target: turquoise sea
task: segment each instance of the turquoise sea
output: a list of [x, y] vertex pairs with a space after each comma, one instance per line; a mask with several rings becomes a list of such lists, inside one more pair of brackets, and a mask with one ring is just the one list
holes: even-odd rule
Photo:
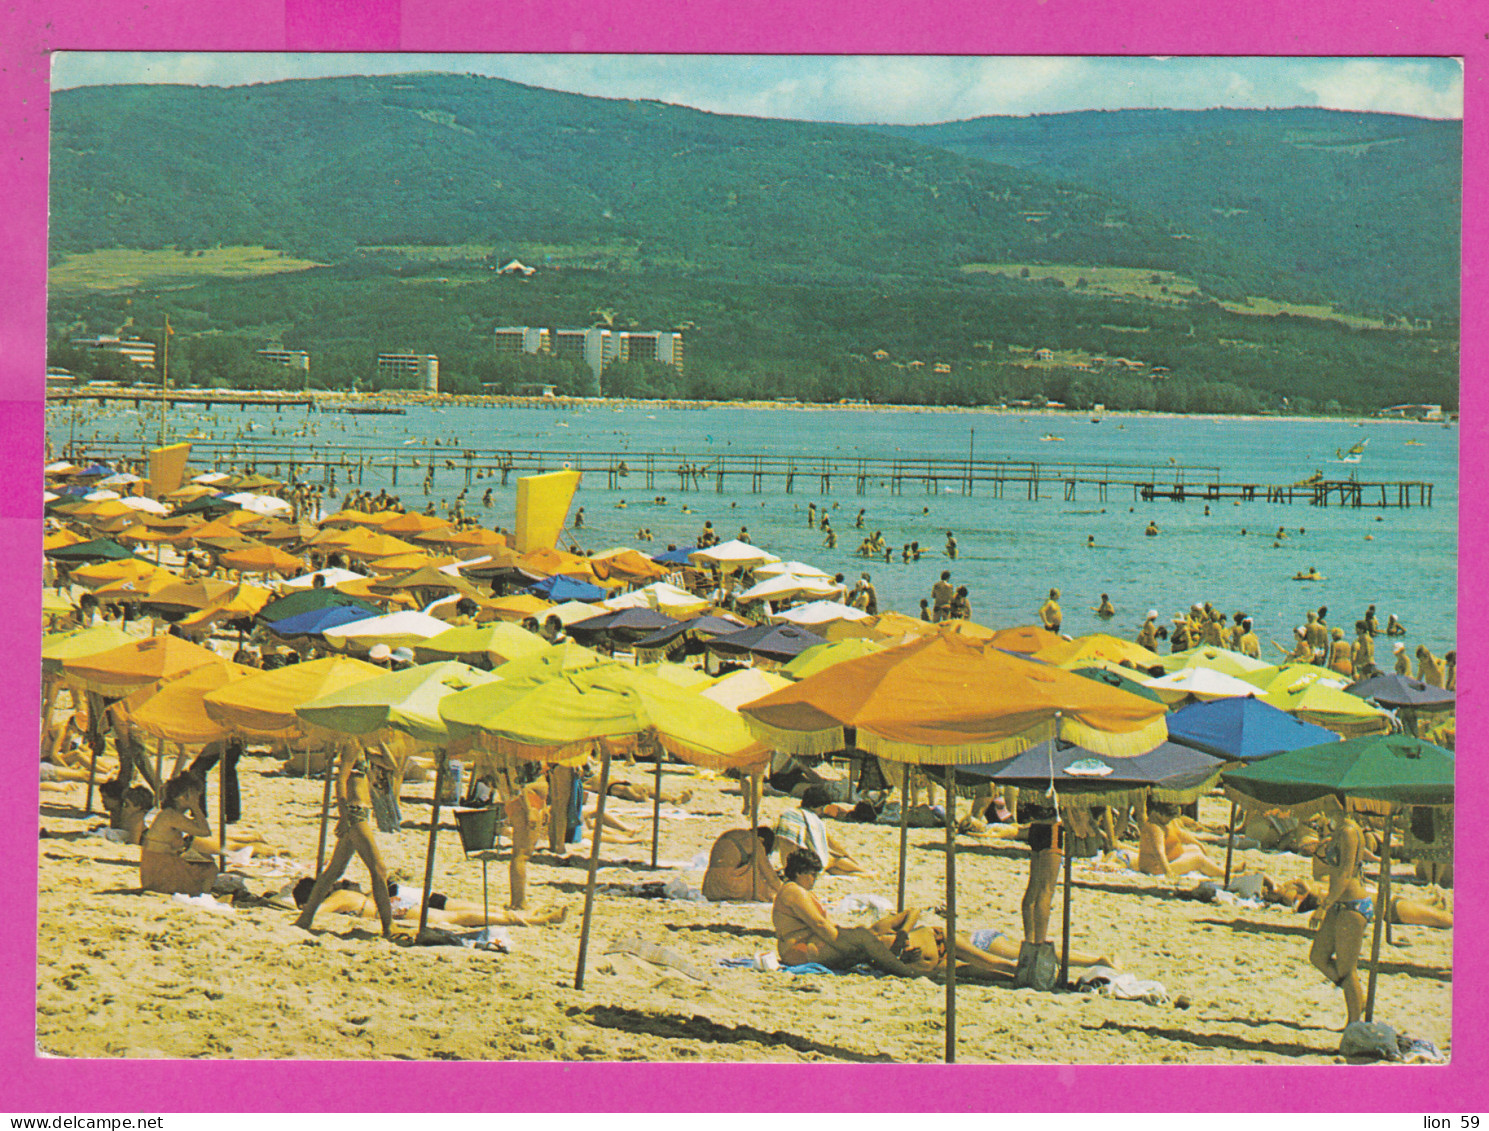
[[[635, 476], [616, 491], [591, 474], [575, 497], [587, 520], [579, 542], [590, 551], [624, 543], [653, 551], [692, 543], [706, 518], [727, 538], [746, 525], [756, 545], [852, 578], [870, 571], [882, 605], [913, 614], [943, 568], [969, 587], [974, 619], [992, 627], [1031, 623], [1050, 586], [1061, 588], [1066, 631], [1076, 635], [1104, 627], [1092, 611], [1104, 591], [1119, 611], [1107, 630], [1130, 638], [1151, 606], [1165, 621], [1197, 600], [1253, 615], [1267, 655], [1269, 639], [1285, 644], [1306, 610], [1328, 605], [1330, 623], [1350, 629], [1369, 603], [1407, 624], [1409, 649], [1424, 641], [1437, 655], [1455, 646], [1457, 573], [1458, 427], [1423, 423], [1109, 416], [1094, 425], [1086, 414], [996, 413], [720, 408], [679, 410], [659, 406], [598, 404], [571, 411], [510, 408], [411, 407], [405, 416], [308, 415], [301, 409], [172, 413], [173, 431], [243, 438], [242, 460], [253, 446], [303, 431], [302, 443], [324, 452], [356, 444], [526, 449], [677, 453], [675, 461], [752, 454], [962, 458], [1134, 463], [1216, 466], [1221, 481], [1287, 484], [1314, 474], [1367, 481], [1425, 480], [1435, 485], [1432, 508], [1380, 509], [1222, 501], [1213, 504], [1133, 501], [1130, 490], [1113, 489], [1103, 504], [1091, 486], [1066, 503], [1059, 483], [1046, 484], [1039, 502], [1012, 486], [1000, 500], [981, 487], [970, 497], [954, 486], [932, 496], [910, 481], [899, 496], [878, 482], [859, 496], [850, 477], [834, 481], [831, 495], [818, 493], [816, 475], [799, 475], [793, 495], [777, 483], [752, 494], [746, 476], [733, 477], [725, 491], [676, 491], [676, 475], [660, 475], [651, 491]], [[156, 440], [157, 417], [124, 411], [81, 413], [59, 408], [49, 414], [50, 437], [59, 450], [70, 438]], [[512, 525], [514, 491], [480, 479], [467, 494], [466, 510], [487, 525]], [[805, 520], [808, 502], [831, 508], [839, 546], [830, 552]], [[853, 553], [862, 535], [879, 529], [895, 551], [894, 562], [866, 561]], [[395, 491], [410, 509], [424, 508], [421, 482], [405, 470]], [[433, 497], [451, 500], [465, 483], [463, 470], [439, 472]], [[1335, 464], [1337, 451], [1368, 439], [1360, 464]], [[913, 540], [926, 551], [919, 563], [901, 564], [898, 549]], [[942, 551], [947, 529], [955, 531], [961, 553], [953, 563]], [[1327, 577], [1323, 583], [1296, 583], [1289, 578], [1312, 566]], [[387, 483], [368, 472], [362, 487], [375, 490]], [[494, 485], [493, 507], [480, 507], [481, 492]], [[1388, 643], [1377, 642], [1377, 662], [1390, 659]], [[656, 535], [651, 544], [636, 542], [642, 526]], [[867, 510], [863, 532], [853, 528], [858, 509]], [[1142, 533], [1151, 519], [1161, 531], [1154, 539]], [[1288, 535], [1279, 548], [1272, 544], [1279, 525]]]

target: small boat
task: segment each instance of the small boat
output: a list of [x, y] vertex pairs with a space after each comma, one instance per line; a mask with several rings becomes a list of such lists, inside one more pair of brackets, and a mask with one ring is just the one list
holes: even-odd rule
[[1039, 438], [1041, 442], [1063, 442], [1065, 438], [1054, 435], [1051, 433], [1047, 433]]
[[1365, 448], [1368, 443], [1368, 439], [1359, 441], [1346, 450], [1336, 449], [1336, 458], [1335, 462], [1347, 464], [1356, 464], [1362, 461]]

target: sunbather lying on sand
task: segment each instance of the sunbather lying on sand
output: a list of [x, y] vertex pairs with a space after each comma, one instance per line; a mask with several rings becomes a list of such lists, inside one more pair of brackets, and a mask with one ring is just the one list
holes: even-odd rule
[[785, 964], [819, 963], [834, 968], [849, 968], [861, 962], [870, 962], [890, 973], [905, 977], [916, 977], [919, 972], [893, 954], [880, 936], [887, 931], [891, 933], [904, 922], [904, 913], [881, 920], [872, 927], [839, 927], [833, 924], [812, 891], [822, 870], [821, 859], [809, 849], [797, 849], [788, 856], [784, 873], [785, 882], [777, 895], [772, 908], [772, 922], [778, 941], [778, 957]]
[[[1418, 894], [1391, 896], [1391, 923], [1406, 925], [1416, 925], [1441, 929], [1452, 929], [1454, 915], [1444, 892], [1432, 886]], [[1323, 918], [1318, 908], [1328, 892], [1328, 884], [1301, 878], [1278, 883], [1263, 874], [1262, 881], [1262, 898], [1264, 902], [1288, 906], [1300, 913], [1313, 912], [1309, 925], [1315, 925]]]
[[[880, 921], [872, 928], [895, 955], [921, 974], [940, 976], [945, 975], [946, 933], [943, 928], [917, 925], [919, 909], [907, 909], [907, 911]], [[992, 928], [956, 933], [956, 956], [960, 967], [983, 973], [1010, 976], [1015, 972], [1021, 947], [1019, 942]], [[1072, 950], [1070, 954], [1070, 965], [1080, 967], [1098, 965], [1120, 968], [1116, 957], [1099, 956]], [[887, 931], [880, 929], [894, 923], [900, 924]]]
[[[480, 903], [449, 898], [439, 893], [431, 895], [427, 925], [450, 928], [460, 928], [492, 925], [515, 926], [543, 926], [565, 922], [569, 908], [538, 912], [521, 912], [503, 908], [491, 909], [489, 919]], [[372, 896], [363, 892], [357, 883], [342, 880], [321, 903], [320, 910], [372, 919], [378, 918], [378, 911]], [[406, 888], [390, 880], [387, 884], [394, 920], [418, 920], [423, 890]], [[293, 894], [296, 905], [303, 907], [315, 882], [307, 876], [294, 885]]]

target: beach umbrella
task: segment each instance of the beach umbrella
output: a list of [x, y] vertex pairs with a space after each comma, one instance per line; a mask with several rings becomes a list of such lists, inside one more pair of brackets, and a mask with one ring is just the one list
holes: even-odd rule
[[[944, 766], [949, 803], [953, 794], [953, 766], [1011, 757], [1041, 740], [1063, 737], [1105, 757], [1133, 756], [1155, 748], [1166, 736], [1162, 705], [1048, 665], [1015, 656], [989, 643], [937, 632], [831, 667], [740, 708], [751, 731], [778, 751], [813, 757], [852, 746], [895, 762]], [[956, 938], [955, 806], [948, 803], [946, 826], [946, 936]], [[947, 963], [947, 1061], [955, 1057], [955, 961]], [[903, 903], [907, 833], [902, 819], [900, 857], [900, 907]], [[1068, 920], [1070, 872], [1067, 856], [1065, 909]]]
[[655, 582], [625, 594], [605, 599], [602, 603], [605, 608], [616, 610], [624, 608], [650, 608], [677, 618], [691, 617], [710, 607], [707, 599], [698, 597], [684, 589], [666, 582]]
[[221, 486], [237, 488], [241, 491], [259, 491], [284, 486], [282, 482], [258, 473], [249, 472], [238, 474], [230, 474], [224, 479], [219, 482]]
[[382, 610], [370, 602], [344, 593], [332, 588], [309, 588], [296, 590], [285, 596], [269, 602], [259, 611], [258, 618], [262, 623], [271, 623], [304, 613], [336, 606], [341, 606], [359, 609], [367, 616], [381, 615]]
[[491, 674], [456, 661], [442, 661], [390, 672], [335, 690], [296, 707], [296, 714], [307, 723], [329, 730], [350, 735], [366, 735], [385, 727], [401, 730], [420, 740], [431, 743], [445, 741], [449, 732], [439, 713], [439, 704], [444, 697], [491, 680]]
[[44, 536], [43, 547], [44, 552], [82, 543], [86, 540], [69, 529], [62, 529]]
[[1244, 681], [1207, 667], [1186, 667], [1162, 677], [1143, 677], [1138, 680], [1168, 703], [1176, 703], [1190, 697], [1203, 700], [1242, 696], [1254, 696], [1258, 693], [1254, 686]]
[[400, 512], [386, 511], [372, 513], [364, 512], [354, 509], [344, 509], [322, 519], [319, 525], [323, 528], [352, 527], [356, 526], [379, 529], [400, 516]]
[[426, 603], [441, 595], [456, 594], [479, 600], [485, 597], [472, 583], [462, 577], [445, 573], [434, 567], [426, 565], [394, 576], [369, 582], [369, 590], [379, 593], [409, 592], [416, 595], [418, 600]]
[[267, 626], [270, 631], [282, 637], [322, 635], [326, 630], [369, 621], [383, 616], [380, 610], [369, 610], [359, 605], [329, 605], [268, 622]]
[[484, 551], [507, 548], [509, 543], [505, 536], [487, 529], [478, 527], [460, 531], [450, 531], [438, 540], [441, 545], [462, 548], [476, 548]]
[[680, 623], [678, 619], [648, 608], [630, 608], [609, 612], [604, 612], [586, 619], [575, 621], [566, 626], [566, 631], [581, 643], [590, 644], [603, 640], [613, 644], [630, 644]]
[[246, 573], [265, 573], [274, 572], [285, 574], [303, 569], [304, 561], [272, 546], [260, 545], [226, 553], [219, 558], [219, 565]]
[[93, 595], [101, 601], [147, 604], [159, 593], [178, 583], [178, 579], [168, 571], [157, 568], [154, 572], [141, 577], [109, 582], [93, 590]]
[[134, 496], [120, 499], [120, 505], [131, 510], [147, 512], [155, 515], [164, 516], [171, 514], [170, 508], [152, 498], [141, 496]]
[[96, 486], [103, 487], [109, 487], [128, 486], [133, 484], [147, 482], [141, 477], [129, 472], [117, 472], [97, 482]]
[[60, 460], [44, 466], [44, 474], [49, 477], [65, 477], [74, 475], [81, 470], [78, 466], [66, 460]]
[[1118, 669], [1099, 667], [1078, 667], [1070, 670], [1075, 674], [1161, 703], [1163, 699], [1158, 694], [1124, 674]]
[[237, 509], [237, 504], [228, 499], [225, 495], [217, 494], [201, 496], [177, 506], [174, 512], [175, 516], [201, 515], [231, 511]]
[[348, 554], [364, 561], [390, 557], [399, 554], [422, 552], [416, 545], [384, 533], [374, 533], [362, 527], [353, 527], [342, 535], [334, 544], [339, 546]]
[[808, 629], [788, 624], [771, 624], [756, 626], [710, 639], [706, 646], [709, 651], [728, 657], [749, 655], [753, 658], [782, 663], [794, 658], [807, 649], [823, 642], [823, 638]]
[[1432, 711], [1451, 709], [1455, 704], [1455, 692], [1436, 687], [1419, 680], [1390, 672], [1353, 683], [1343, 689], [1349, 694], [1373, 701], [1382, 707]]
[[753, 569], [752, 576], [755, 581], [760, 581], [777, 576], [790, 575], [801, 577], [813, 577], [832, 581], [833, 575], [807, 563], [796, 561], [782, 561], [778, 561], [766, 563]]
[[456, 568], [462, 575], [487, 580], [514, 572], [522, 572], [518, 569], [519, 555], [512, 549], [505, 547], [492, 547], [490, 552], [479, 558], [462, 562]]
[[412, 594], [379, 592], [371, 588], [375, 584], [376, 578], [364, 578], [337, 583], [335, 589], [339, 592], [366, 602], [380, 605], [379, 611], [395, 611], [395, 608], [418, 608], [418, 602]]
[[453, 627], [414, 646], [415, 658], [422, 663], [456, 658], [467, 664], [485, 663], [493, 667], [502, 663], [546, 650], [550, 646], [538, 635], [511, 623], [499, 621], [486, 624]]
[[1394, 729], [1391, 715], [1357, 696], [1349, 694], [1332, 682], [1309, 676], [1283, 685], [1275, 685], [1259, 698], [1275, 707], [1348, 738], [1356, 738], [1374, 734], [1388, 734]]
[[68, 579], [92, 590], [108, 584], [125, 581], [140, 581], [164, 571], [157, 566], [137, 558], [123, 558], [75, 568]]
[[1448, 750], [1408, 735], [1375, 735], [1285, 752], [1255, 764], [1224, 772], [1223, 779], [1233, 800], [1259, 808], [1286, 807], [1299, 814], [1337, 804], [1340, 798], [1357, 808], [1384, 815], [1386, 833], [1380, 854], [1375, 921], [1364, 1019], [1372, 1021], [1382, 933], [1390, 908], [1391, 835], [1394, 813], [1406, 806], [1440, 807], [1454, 804], [1455, 757]]
[[995, 631], [987, 638], [992, 645], [1007, 652], [1033, 656], [1050, 647], [1060, 640], [1059, 636], [1039, 625], [1025, 625]]
[[321, 579], [323, 586], [332, 587], [345, 582], [364, 580], [365, 575], [337, 567], [328, 567], [280, 582], [280, 589], [291, 590], [310, 589], [314, 587], [317, 579]]
[[644, 583], [660, 580], [672, 572], [666, 565], [660, 565], [642, 553], [630, 548], [617, 548], [590, 555], [589, 560], [591, 569], [597, 579], [604, 580], [616, 579], [633, 584]]
[[1238, 676], [1262, 691], [1267, 692], [1301, 683], [1306, 680], [1320, 681], [1342, 689], [1350, 682], [1349, 678], [1328, 668], [1313, 664], [1299, 663], [1290, 663], [1261, 668]]
[[63, 674], [83, 689], [110, 698], [122, 698], [142, 686], [170, 678], [219, 659], [216, 653], [169, 634], [136, 640], [111, 650], [67, 659], [62, 664]]
[[753, 569], [759, 566], [780, 561], [779, 557], [751, 544], [735, 540], [731, 540], [706, 549], [695, 550], [689, 554], [689, 560], [692, 564], [703, 567], [715, 567], [723, 574]]
[[127, 510], [120, 501], [120, 493], [110, 490], [93, 490], [83, 496], [87, 506], [73, 513], [93, 516], [110, 517]]
[[135, 638], [113, 624], [102, 624], [91, 627], [75, 628], [43, 636], [41, 649], [42, 671], [49, 675], [61, 675], [65, 661], [106, 652], [135, 642]]
[[1339, 736], [1322, 727], [1308, 723], [1255, 698], [1229, 698], [1193, 703], [1169, 714], [1167, 721], [1170, 740], [1232, 762], [1254, 762], [1284, 751], [1339, 741]]
[[980, 781], [1042, 793], [1053, 787], [1057, 795], [1077, 795], [1083, 805], [1123, 807], [1133, 802], [1135, 793], [1144, 794], [1153, 800], [1186, 805], [1211, 790], [1225, 768], [1224, 760], [1169, 740], [1142, 754], [1128, 757], [1108, 757], [1070, 742], [1046, 740], [1012, 757], [994, 762], [956, 767], [956, 781]]
[[699, 694], [703, 697], [737, 712], [741, 707], [777, 690], [790, 685], [791, 680], [779, 674], [748, 667], [713, 681], [710, 686], [700, 688]]
[[215, 497], [217, 492], [207, 485], [195, 483], [191, 483], [166, 494], [161, 497], [174, 503], [188, 502], [203, 497]]
[[248, 737], [261, 738], [287, 738], [305, 733], [296, 708], [342, 688], [385, 675], [386, 669], [351, 657], [333, 656], [256, 673], [226, 685], [204, 696], [205, 711], [210, 718]]
[[244, 529], [253, 533], [263, 541], [276, 544], [302, 544], [307, 542], [318, 533], [318, 528], [307, 522], [289, 522], [272, 518], [266, 518], [262, 520], [248, 525]]
[[1263, 661], [1241, 653], [1211, 646], [1205, 646], [1159, 658], [1167, 671], [1171, 672], [1180, 667], [1203, 667], [1245, 680], [1254, 673], [1275, 668]]
[[282, 518], [291, 516], [294, 512], [291, 504], [273, 496], [248, 492], [239, 492], [226, 496], [226, 500], [234, 504], [242, 510], [255, 515]]
[[93, 562], [126, 559], [134, 556], [130, 550], [109, 539], [95, 539], [59, 547], [44, 552], [46, 556], [60, 562]]
[[414, 552], [391, 555], [385, 558], [367, 559], [363, 562], [369, 572], [383, 578], [426, 569], [435, 572], [439, 572], [439, 567], [452, 564], [458, 564], [459, 560], [447, 555], [433, 555], [423, 552]]
[[[774, 613], [773, 619], [778, 622], [786, 622], [818, 631], [825, 631], [825, 627], [837, 621], [851, 621], [865, 619], [869, 614], [835, 600], [817, 600]], [[856, 637], [855, 639], [869, 639], [869, 637]]]
[[234, 589], [234, 583], [212, 578], [200, 578], [192, 581], [178, 580], [172, 585], [152, 594], [146, 603], [152, 608], [167, 611], [197, 611], [210, 605]]
[[518, 556], [516, 564], [523, 569], [541, 575], [558, 576], [579, 579], [588, 582], [596, 580], [595, 574], [587, 558], [552, 548], [543, 547]]
[[854, 637], [865, 637], [883, 642], [897, 642], [910, 638], [935, 633], [935, 627], [933, 623], [912, 618], [893, 611], [860, 618], [839, 620], [826, 624], [822, 632], [826, 639], [833, 641]]
[[256, 669], [219, 658], [166, 682], [141, 689], [122, 700], [117, 707], [130, 724], [160, 740], [185, 745], [200, 745], [227, 737], [231, 729], [206, 714], [203, 697], [235, 681], [257, 673]]
[[555, 602], [586, 602], [597, 601], [605, 597], [605, 591], [595, 586], [564, 576], [550, 576], [528, 587], [528, 591], [533, 594]]
[[82, 470], [73, 473], [73, 478], [101, 478], [112, 474], [113, 470], [107, 463], [96, 462]]
[[56, 617], [69, 616], [76, 611], [76, 607], [68, 593], [60, 593], [52, 589], [47, 589], [42, 592], [41, 605], [43, 617], [49, 624], [54, 622]]
[[512, 659], [494, 668], [494, 673], [510, 683], [542, 681], [563, 673], [576, 671], [610, 662], [596, 652], [572, 640], [566, 640], [556, 645], [546, 644], [542, 651]]
[[635, 641], [634, 650], [637, 661], [643, 663], [674, 655], [687, 649], [695, 642], [702, 642], [715, 637], [736, 632], [748, 626], [742, 622], [725, 616], [706, 615], [693, 617], [676, 623]]
[[883, 650], [884, 644], [865, 638], [850, 638], [842, 641], [817, 643], [807, 648], [781, 668], [782, 673], [792, 679], [799, 680], [842, 662], [878, 652]]
[[193, 629], [205, 627], [220, 621], [252, 618], [265, 607], [275, 595], [265, 587], [240, 582], [197, 612], [184, 616], [179, 623], [183, 628]]
[[325, 629], [320, 634], [328, 644], [338, 648], [351, 648], [366, 650], [380, 643], [390, 648], [411, 647], [445, 631], [449, 625], [438, 619], [413, 610], [405, 610]]
[[[1055, 637], [1034, 654], [1037, 658], [1069, 670], [1082, 667], [1101, 666], [1128, 666], [1145, 670], [1161, 663], [1161, 658], [1155, 653], [1132, 642], [1104, 633], [1096, 633], [1069, 640]], [[1047, 639], [1052, 636], [1046, 632]]]
[[674, 565], [685, 566], [691, 563], [691, 555], [699, 549], [695, 546], [690, 546], [667, 551], [654, 556], [653, 561], [665, 565]]
[[429, 515], [414, 513], [401, 513], [381, 525], [381, 529], [386, 533], [398, 536], [421, 536], [433, 534], [445, 534], [454, 533], [453, 529], [448, 521]]
[[228, 484], [233, 478], [229, 473], [213, 471], [209, 471], [200, 474], [192, 478], [190, 482], [198, 485], [213, 486]]
[[530, 616], [542, 620], [553, 606], [550, 602], [529, 594], [523, 593], [488, 599], [481, 602], [481, 607], [476, 615], [478, 622], [497, 620], [509, 622], [520, 622]]
[[781, 574], [766, 579], [738, 593], [735, 598], [742, 603], [767, 600], [785, 600], [804, 597], [817, 599], [842, 596], [845, 590], [843, 586], [828, 579], [812, 576], [804, 577], [792, 574]]

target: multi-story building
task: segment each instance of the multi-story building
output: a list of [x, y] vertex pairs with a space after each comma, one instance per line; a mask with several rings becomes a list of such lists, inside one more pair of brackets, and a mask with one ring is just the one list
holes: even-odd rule
[[551, 332], [547, 329], [528, 327], [499, 327], [493, 333], [494, 346], [498, 354], [515, 354], [519, 353], [536, 354], [551, 351]]
[[76, 338], [71, 340], [71, 345], [76, 348], [121, 354], [143, 368], [153, 370], [156, 366], [155, 356], [156, 350], [154, 343], [140, 339], [122, 339], [116, 336], [98, 336], [91, 338]]
[[679, 372], [683, 372], [682, 335], [676, 332], [642, 331], [625, 331], [620, 334], [620, 355], [623, 360], [634, 361], [657, 361], [674, 366]]
[[411, 353], [387, 353], [377, 355], [376, 364], [377, 376], [381, 384], [411, 386], [426, 392], [437, 393], [439, 389], [439, 364], [437, 355], [423, 355]]
[[659, 361], [683, 370], [683, 335], [679, 332], [643, 331], [619, 331], [606, 327], [593, 327], [582, 329], [543, 329], [531, 327], [499, 327], [493, 331], [493, 341], [497, 354], [533, 354], [548, 353], [554, 356], [575, 358], [587, 366], [598, 380], [605, 366], [614, 361]]
[[302, 371], [308, 373], [310, 366], [309, 355], [307, 351], [291, 351], [276, 346], [255, 351], [257, 356], [269, 363]]

